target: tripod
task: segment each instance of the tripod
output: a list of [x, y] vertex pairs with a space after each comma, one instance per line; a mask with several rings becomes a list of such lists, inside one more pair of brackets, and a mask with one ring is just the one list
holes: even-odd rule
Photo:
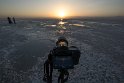
[[[47, 62], [44, 64], [44, 76], [43, 80], [47, 82], [48, 83], [52, 83], [52, 76], [53, 66], [51, 65]], [[58, 83], [64, 83], [68, 80], [69, 74], [68, 70], [66, 69], [59, 69], [58, 72], [60, 72], [58, 79]]]
[[58, 79], [58, 83], [65, 83], [68, 79], [69, 73], [67, 69], [61, 69], [57, 71], [61, 72], [60, 73]]

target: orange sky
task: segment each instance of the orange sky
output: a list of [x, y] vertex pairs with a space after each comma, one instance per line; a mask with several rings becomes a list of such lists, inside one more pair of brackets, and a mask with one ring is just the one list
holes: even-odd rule
[[123, 9], [124, 0], [1, 0], [0, 3], [0, 16], [10, 16], [27, 17], [61, 17], [59, 16], [61, 12], [64, 12], [64, 17], [77, 16], [124, 16], [124, 7]]

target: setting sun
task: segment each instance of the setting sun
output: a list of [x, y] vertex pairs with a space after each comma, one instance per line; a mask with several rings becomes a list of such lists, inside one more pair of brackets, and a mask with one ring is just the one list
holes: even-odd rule
[[60, 11], [59, 13], [59, 17], [63, 18], [64, 16], [65, 18], [65, 12], [64, 11]]

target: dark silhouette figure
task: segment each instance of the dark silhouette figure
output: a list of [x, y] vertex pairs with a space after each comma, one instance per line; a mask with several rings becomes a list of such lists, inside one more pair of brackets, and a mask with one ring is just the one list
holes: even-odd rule
[[8, 23], [11, 24], [12, 24], [11, 18], [10, 17], [6, 18], [8, 19]]
[[76, 66], [79, 62], [80, 54], [80, 52], [77, 47], [74, 46], [68, 47], [68, 42], [65, 37], [59, 37], [57, 42], [56, 43], [56, 47], [52, 49], [48, 55], [48, 59], [45, 61], [44, 66], [44, 74], [43, 81], [47, 82], [48, 83], [52, 83], [52, 75], [53, 69], [58, 69], [58, 72], [60, 72], [60, 74], [58, 78], [58, 83], [64, 83], [68, 80], [69, 74], [68, 69], [73, 69], [75, 64]]
[[13, 16], [13, 21], [15, 25], [16, 23], [15, 18]]

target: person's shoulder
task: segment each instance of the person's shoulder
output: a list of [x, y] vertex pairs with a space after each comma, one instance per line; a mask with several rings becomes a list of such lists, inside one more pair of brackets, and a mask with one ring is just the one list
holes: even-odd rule
[[50, 50], [50, 54], [53, 54], [54, 52], [57, 48], [58, 47], [54, 47], [52, 48], [54, 49]]
[[54, 46], [52, 50], [54, 51], [59, 47], [56, 46], [55, 48]]
[[69, 49], [71, 52], [76, 52], [80, 53], [80, 51], [78, 47], [74, 46], [70, 46]]
[[70, 50], [79, 50], [78, 47], [74, 46], [70, 46], [69, 49]]

